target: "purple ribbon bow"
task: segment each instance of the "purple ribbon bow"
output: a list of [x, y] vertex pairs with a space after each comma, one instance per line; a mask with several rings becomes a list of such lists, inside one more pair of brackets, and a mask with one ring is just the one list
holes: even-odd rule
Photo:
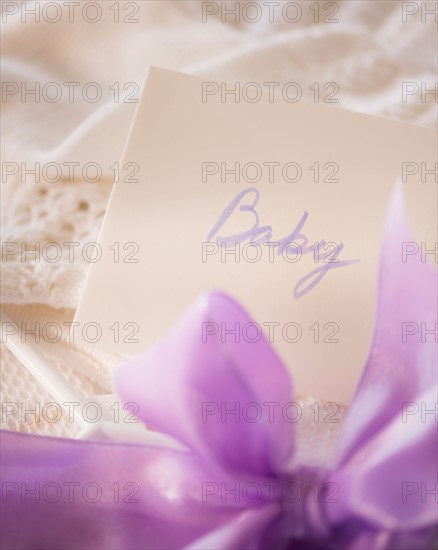
[[[138, 417], [153, 429], [179, 440], [181, 449], [158, 444], [136, 445], [107, 441], [93, 442], [32, 436], [2, 431], [2, 543], [5, 548], [107, 549], [276, 550], [290, 549], [405, 550], [432, 548], [437, 535], [437, 435], [435, 410], [437, 393], [436, 344], [432, 336], [420, 332], [402, 340], [402, 325], [435, 327], [437, 297], [436, 272], [417, 255], [402, 261], [402, 243], [412, 241], [403, 216], [402, 187], [397, 187], [388, 218], [381, 261], [378, 315], [373, 343], [364, 372], [342, 429], [333, 461], [323, 467], [293, 465], [296, 453], [294, 427], [280, 412], [293, 401], [290, 376], [264, 337], [257, 342], [222, 340], [219, 334], [201, 341], [202, 324], [208, 322], [244, 325], [252, 320], [235, 301], [216, 292], [199, 299], [163, 342], [118, 370], [117, 386], [124, 401], [138, 404]], [[245, 418], [228, 412], [247, 406]]]

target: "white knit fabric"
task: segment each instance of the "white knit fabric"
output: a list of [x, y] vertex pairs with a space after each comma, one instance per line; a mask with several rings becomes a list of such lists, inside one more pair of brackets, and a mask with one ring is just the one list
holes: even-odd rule
[[[291, 24], [278, 17], [273, 24], [264, 19], [257, 23], [222, 23], [218, 13], [203, 24], [201, 17], [202, 1], [137, 1], [139, 24], [110, 23], [108, 7], [113, 2], [100, 2], [105, 17], [95, 25], [82, 21], [49, 23], [45, 21], [22, 23], [20, 14], [9, 17], [3, 28], [3, 81], [31, 82], [98, 82], [104, 92], [102, 101], [96, 104], [80, 101], [70, 102], [65, 97], [57, 104], [28, 101], [24, 103], [14, 96], [2, 105], [2, 161], [32, 164], [99, 161], [104, 171], [102, 179], [94, 184], [78, 178], [73, 183], [64, 178], [60, 183], [21, 181], [19, 175], [2, 179], [2, 241], [24, 243], [29, 251], [37, 243], [58, 243], [63, 251], [62, 259], [57, 263], [22, 261], [20, 255], [12, 256], [1, 264], [2, 300], [10, 317], [18, 322], [68, 321], [73, 318], [89, 264], [79, 256], [70, 264], [66, 242], [88, 243], [96, 240], [112, 185], [110, 166], [119, 160], [136, 104], [114, 102], [110, 87], [116, 82], [142, 84], [150, 64], [180, 70], [220, 80], [296, 82], [302, 86], [304, 97], [312, 98], [309, 88], [314, 82], [337, 82], [341, 107], [429, 126], [436, 125], [437, 105], [430, 94], [426, 101], [401, 102], [401, 82], [423, 82], [432, 90], [437, 79], [437, 29], [432, 15], [422, 22], [420, 10], [405, 23], [402, 19], [402, 1], [337, 1], [339, 23], [328, 24], [312, 22], [311, 2], [300, 2], [303, 14], [299, 22]], [[74, 385], [89, 395], [112, 392], [111, 375], [121, 358], [61, 342], [56, 344], [42, 343], [43, 354], [63, 372]], [[50, 396], [2, 345], [2, 402], [25, 403], [31, 408], [51, 400]], [[315, 423], [308, 407], [312, 400], [302, 400], [307, 412], [299, 427], [302, 461], [312, 455], [316, 462], [324, 462], [333, 446], [341, 424]], [[64, 419], [55, 423], [18, 413], [2, 422], [2, 427], [27, 432], [74, 436], [78, 428]]]

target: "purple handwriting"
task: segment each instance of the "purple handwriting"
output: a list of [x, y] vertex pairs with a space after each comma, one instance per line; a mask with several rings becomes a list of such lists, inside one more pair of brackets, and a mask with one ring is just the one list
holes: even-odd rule
[[[299, 279], [294, 289], [294, 297], [298, 299], [305, 295], [317, 285], [330, 270], [348, 266], [361, 260], [339, 260], [338, 258], [344, 247], [342, 242], [338, 243], [331, 249], [324, 253], [320, 252], [328, 243], [323, 240], [308, 247], [308, 238], [302, 231], [309, 214], [305, 212], [292, 232], [281, 240], [272, 242], [272, 227], [267, 225], [261, 226], [258, 213], [256, 209], [260, 195], [259, 191], [255, 188], [248, 188], [238, 194], [224, 210], [208, 235], [207, 240], [225, 246], [248, 242], [259, 244], [268, 244], [278, 246], [276, 254], [281, 255], [286, 248], [290, 253], [299, 250], [301, 254], [306, 254], [318, 252], [319, 259], [323, 260], [323, 264]], [[253, 225], [250, 229], [234, 235], [222, 236], [217, 234], [236, 210], [243, 212], [248, 212], [252, 214], [254, 221]]]

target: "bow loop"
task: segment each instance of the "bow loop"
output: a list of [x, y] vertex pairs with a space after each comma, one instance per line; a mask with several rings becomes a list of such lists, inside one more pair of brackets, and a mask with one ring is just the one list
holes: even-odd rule
[[117, 376], [119, 392], [125, 401], [135, 401], [139, 406], [138, 416], [154, 429], [167, 433], [179, 439], [205, 460], [213, 468], [222, 473], [271, 477], [284, 470], [292, 451], [293, 436], [290, 424], [273, 411], [292, 400], [291, 382], [287, 371], [263, 335], [257, 340], [245, 338], [245, 327], [254, 324], [244, 310], [232, 299], [220, 293], [212, 293], [199, 298], [164, 341], [120, 369]]

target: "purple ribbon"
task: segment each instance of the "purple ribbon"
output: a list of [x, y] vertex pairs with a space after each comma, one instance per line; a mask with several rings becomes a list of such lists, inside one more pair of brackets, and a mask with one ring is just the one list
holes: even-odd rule
[[[287, 550], [291, 549], [404, 550], [432, 548], [437, 534], [437, 428], [435, 414], [437, 391], [437, 348], [433, 335], [421, 331], [403, 336], [403, 323], [422, 328], [435, 326], [437, 300], [436, 271], [417, 254], [402, 262], [402, 242], [412, 242], [403, 214], [402, 187], [396, 188], [387, 222], [381, 260], [378, 314], [373, 342], [361, 381], [344, 423], [334, 462], [322, 468], [292, 466], [295, 450], [294, 425], [275, 412], [294, 400], [289, 374], [264, 337], [256, 342], [224, 340], [217, 334], [202, 342], [202, 323], [246, 324], [252, 320], [236, 302], [219, 293], [208, 294], [195, 303], [164, 341], [118, 370], [116, 383], [123, 400], [139, 404], [138, 417], [152, 429], [170, 435], [182, 443], [181, 451], [156, 444], [136, 445], [105, 441], [80, 441], [2, 432], [1, 547], [15, 549], [150, 549]], [[219, 405], [227, 412], [249, 402], [265, 412], [256, 422], [241, 421], [234, 415], [217, 414]], [[300, 498], [286, 498], [290, 488], [303, 490]], [[235, 496], [244, 487], [245, 499]]]

